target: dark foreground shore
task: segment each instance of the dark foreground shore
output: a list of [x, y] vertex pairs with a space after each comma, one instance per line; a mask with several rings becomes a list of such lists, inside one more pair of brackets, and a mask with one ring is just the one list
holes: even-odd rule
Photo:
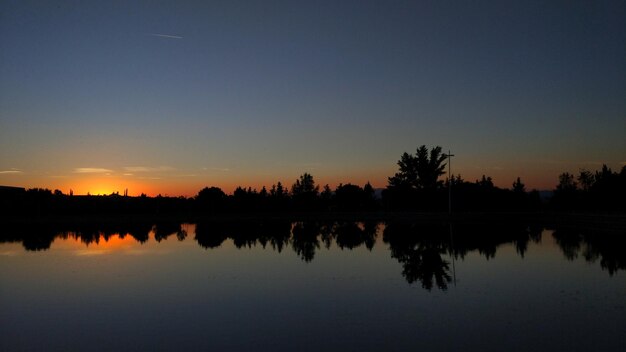
[[35, 225], [39, 224], [62, 225], [129, 223], [144, 223], [148, 222], [157, 223], [169, 222], [188, 223], [209, 222], [218, 223], [284, 221], [296, 222], [303, 221], [347, 221], [362, 222], [367, 221], [386, 222], [403, 221], [422, 223], [449, 223], [476, 224], [487, 223], [500, 224], [525, 222], [544, 226], [577, 229], [599, 230], [626, 234], [626, 213], [616, 212], [538, 212], [531, 213], [515, 212], [467, 212], [450, 214], [443, 212], [388, 212], [379, 211], [375, 212], [294, 212], [252, 213], [188, 214], [129, 214], [83, 215], [9, 216], [0, 216], [0, 224], [11, 225]]

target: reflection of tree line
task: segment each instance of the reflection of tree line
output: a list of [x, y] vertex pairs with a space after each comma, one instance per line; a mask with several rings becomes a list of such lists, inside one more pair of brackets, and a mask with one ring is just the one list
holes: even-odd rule
[[140, 243], [148, 242], [150, 232], [154, 232], [154, 239], [159, 242], [174, 234], [181, 241], [185, 239], [187, 235], [186, 231], [182, 228], [180, 223], [173, 223], [164, 222], [155, 224], [135, 222], [108, 223], [104, 225], [89, 222], [80, 224], [37, 223], [26, 226], [20, 223], [4, 224], [0, 231], [0, 242], [21, 242], [26, 250], [33, 251], [48, 250], [55, 239], [68, 239], [75, 238], [86, 245], [97, 244], [103, 241], [108, 241], [113, 235], [122, 238], [130, 236]]
[[241, 222], [235, 223], [213, 222], [201, 222], [196, 225], [196, 235], [195, 239], [199, 245], [206, 249], [219, 247], [225, 241], [230, 238], [237, 248], [250, 247], [260, 245], [265, 249], [268, 245], [273, 249], [280, 252], [290, 245], [300, 258], [307, 262], [312, 261], [317, 250], [322, 246], [329, 249], [333, 241], [340, 249], [353, 249], [362, 245], [371, 250], [374, 246], [378, 224], [374, 222], [357, 223], [348, 221], [344, 222], [297, 222], [293, 223], [285, 221], [269, 221], [265, 222]]
[[435, 283], [439, 289], [446, 289], [451, 281], [450, 261], [443, 258], [463, 259], [468, 253], [476, 251], [489, 259], [495, 257], [498, 246], [509, 243], [514, 245], [519, 255], [523, 257], [527, 249], [529, 241], [540, 241], [542, 227], [529, 226], [524, 223], [517, 224], [477, 223], [448, 224], [442, 223], [418, 224], [410, 222], [397, 222], [388, 224], [384, 229], [383, 239], [390, 247], [392, 257], [396, 258], [403, 266], [403, 274], [409, 283], [420, 281], [424, 288], [430, 290]]
[[587, 231], [583, 231], [579, 229], [565, 228], [554, 230], [553, 236], [561, 249], [568, 260], [573, 260], [581, 256], [587, 261], [592, 263], [599, 260], [603, 270], [607, 270], [611, 276], [620, 270], [626, 270], [626, 256], [624, 252], [626, 240], [622, 234], [606, 234], [600, 235]]
[[[232, 223], [220, 221], [197, 222], [194, 240], [205, 249], [218, 248], [229, 238], [237, 248], [247, 248], [259, 245], [280, 252], [289, 247], [305, 262], [311, 262], [320, 248], [329, 248], [334, 244], [341, 249], [351, 250], [363, 246], [369, 250], [373, 249], [379, 228], [384, 225], [382, 241], [389, 246], [392, 257], [402, 265], [402, 274], [409, 283], [420, 282], [423, 288], [430, 290], [435, 286], [445, 290], [452, 280], [451, 261], [463, 259], [468, 253], [477, 252], [487, 259], [495, 258], [498, 246], [511, 243], [523, 258], [530, 242], [540, 242], [543, 227], [522, 222], [494, 222], [464, 223], [392, 221], [382, 224], [376, 222], [320, 221], [293, 222], [280, 220], [263, 221], [243, 221]], [[87, 223], [72, 225], [39, 223], [27, 226], [7, 225], [0, 228], [0, 242], [21, 242], [27, 251], [47, 250], [54, 240], [75, 238], [88, 245], [108, 240], [113, 236], [130, 236], [140, 243], [146, 243], [152, 231], [157, 242], [173, 237], [181, 241], [188, 236], [184, 226], [177, 222], [160, 222], [156, 224], [136, 222], [121, 222], [102, 225]], [[557, 228], [552, 235], [568, 260], [572, 260], [580, 256], [591, 262], [600, 261], [601, 267], [612, 275], [617, 271], [626, 269], [626, 255], [623, 245], [626, 240], [621, 234], [606, 234], [561, 228]]]

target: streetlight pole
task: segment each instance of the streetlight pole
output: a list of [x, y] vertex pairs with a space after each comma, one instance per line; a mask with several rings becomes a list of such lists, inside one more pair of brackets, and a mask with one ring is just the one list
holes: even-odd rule
[[451, 194], [452, 186], [452, 182], [451, 163], [451, 158], [456, 155], [451, 154], [450, 149], [447, 155], [446, 155], [448, 159], [449, 173], [448, 177], [449, 201], [449, 215], [453, 214], [452, 213], [452, 198]]
[[453, 236], [453, 229], [451, 217], [452, 213], [452, 198], [451, 194], [452, 186], [451, 160], [451, 158], [456, 155], [451, 154], [451, 152], [449, 149], [448, 154], [444, 154], [448, 159], [448, 193], [449, 217], [450, 215], [449, 224], [449, 229], [451, 245], [450, 253], [452, 261], [453, 271], [454, 285], [456, 288], [456, 280], [455, 259], [454, 247]]

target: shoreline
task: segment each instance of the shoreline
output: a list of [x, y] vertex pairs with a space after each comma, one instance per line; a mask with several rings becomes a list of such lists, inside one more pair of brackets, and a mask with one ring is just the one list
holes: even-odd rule
[[263, 221], [290, 221], [294, 222], [305, 221], [406, 221], [422, 223], [478, 223], [491, 222], [496, 223], [519, 222], [539, 223], [550, 226], [584, 227], [595, 226], [612, 229], [626, 231], [626, 213], [622, 212], [466, 212], [449, 214], [445, 212], [416, 212], [404, 211], [400, 212], [378, 211], [362, 212], [321, 212], [231, 213], [205, 214], [192, 213], [188, 214], [179, 213], [163, 214], [127, 214], [49, 215], [35, 216], [31, 215], [15, 216], [0, 216], [0, 224], [70, 224], [93, 223], [174, 222], [188, 223], [207, 222], [240, 222]]

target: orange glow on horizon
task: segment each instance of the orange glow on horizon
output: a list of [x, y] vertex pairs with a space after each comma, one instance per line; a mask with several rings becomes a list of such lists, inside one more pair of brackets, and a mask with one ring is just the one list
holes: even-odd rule
[[[205, 187], [218, 187], [228, 194], [232, 194], [237, 187], [251, 188], [260, 191], [264, 186], [269, 193], [271, 187], [280, 181], [285, 189], [289, 190], [299, 175], [293, 175], [275, 179], [272, 176], [247, 180], [242, 177], [199, 179], [139, 179], [128, 177], [106, 176], [84, 176], [64, 179], [58, 183], [45, 185], [35, 184], [29, 187], [44, 187], [52, 190], [59, 189], [66, 194], [72, 191], [74, 195], [109, 195], [118, 191], [121, 196], [128, 189], [128, 196], [139, 196], [143, 193], [151, 197], [159, 195], [176, 197], [180, 196], [191, 197], [197, 195], [199, 191]], [[386, 187], [386, 177], [378, 177], [378, 179], [367, 179], [360, 177], [350, 177], [345, 174], [346, 178], [318, 176], [314, 174], [314, 178], [321, 191], [327, 183], [333, 190], [340, 184], [351, 183], [362, 187], [369, 181], [375, 188]]]
[[118, 234], [111, 235], [106, 241], [102, 236], [97, 244], [98, 248], [103, 249], [111, 250], [116, 249], [121, 249], [131, 247], [137, 245], [137, 241], [129, 234], [125, 234], [122, 236]]
[[138, 196], [143, 193], [152, 196], [153, 190], [150, 186], [134, 180], [111, 177], [97, 177], [93, 178], [89, 177], [87, 178], [80, 178], [64, 180], [62, 184], [55, 187], [61, 189], [64, 193], [69, 194], [71, 189], [74, 195], [109, 195], [117, 192], [122, 196], [127, 189], [128, 191], [128, 195], [134, 196]]
[[[58, 249], [69, 250], [74, 252], [78, 255], [85, 256], [102, 255], [117, 252], [127, 252], [132, 251], [142, 244], [137, 241], [134, 237], [129, 234], [110, 234], [106, 240], [102, 233], [99, 236], [97, 242], [96, 241], [88, 243], [83, 242], [80, 236], [70, 233], [70, 235], [66, 240], [60, 241], [55, 241], [54, 246]], [[149, 234], [149, 240], [154, 240], [154, 235], [152, 231]]]
[[[127, 189], [129, 196], [139, 196], [143, 194], [152, 197], [159, 195], [175, 197], [181, 196], [188, 197], [194, 197], [203, 187], [218, 187], [231, 196], [237, 187], [251, 188], [260, 191], [264, 186], [269, 193], [272, 186], [280, 181], [285, 189], [289, 190], [300, 174], [292, 174], [280, 177], [273, 176], [253, 177], [249, 179], [244, 175], [232, 175], [228, 177], [168, 178], [139, 178], [119, 176], [89, 175], [83, 175], [56, 180], [52, 183], [43, 184], [32, 181], [24, 185], [17, 184], [14, 186], [24, 186], [28, 188], [47, 188], [51, 190], [60, 189], [64, 194], [69, 194], [71, 189], [74, 195], [109, 195], [116, 192], [122, 196]], [[315, 181], [321, 191], [327, 183], [333, 191], [339, 184], [345, 184], [349, 183], [363, 187], [368, 181], [375, 188], [385, 188], [387, 184], [387, 178], [393, 171], [380, 170], [360, 173], [344, 173], [338, 176], [312, 173]], [[473, 182], [485, 174], [492, 177], [495, 185], [501, 188], [510, 188], [517, 177], [517, 173], [511, 170], [467, 170], [460, 168], [452, 172], [456, 175], [460, 174], [466, 182]], [[558, 172], [547, 173], [529, 168], [520, 175], [522, 181], [526, 186], [527, 192], [533, 189], [544, 190], [551, 190], [556, 186], [558, 178]], [[443, 181], [447, 178], [447, 174], [442, 177]], [[361, 174], [368, 174], [368, 177]]]

